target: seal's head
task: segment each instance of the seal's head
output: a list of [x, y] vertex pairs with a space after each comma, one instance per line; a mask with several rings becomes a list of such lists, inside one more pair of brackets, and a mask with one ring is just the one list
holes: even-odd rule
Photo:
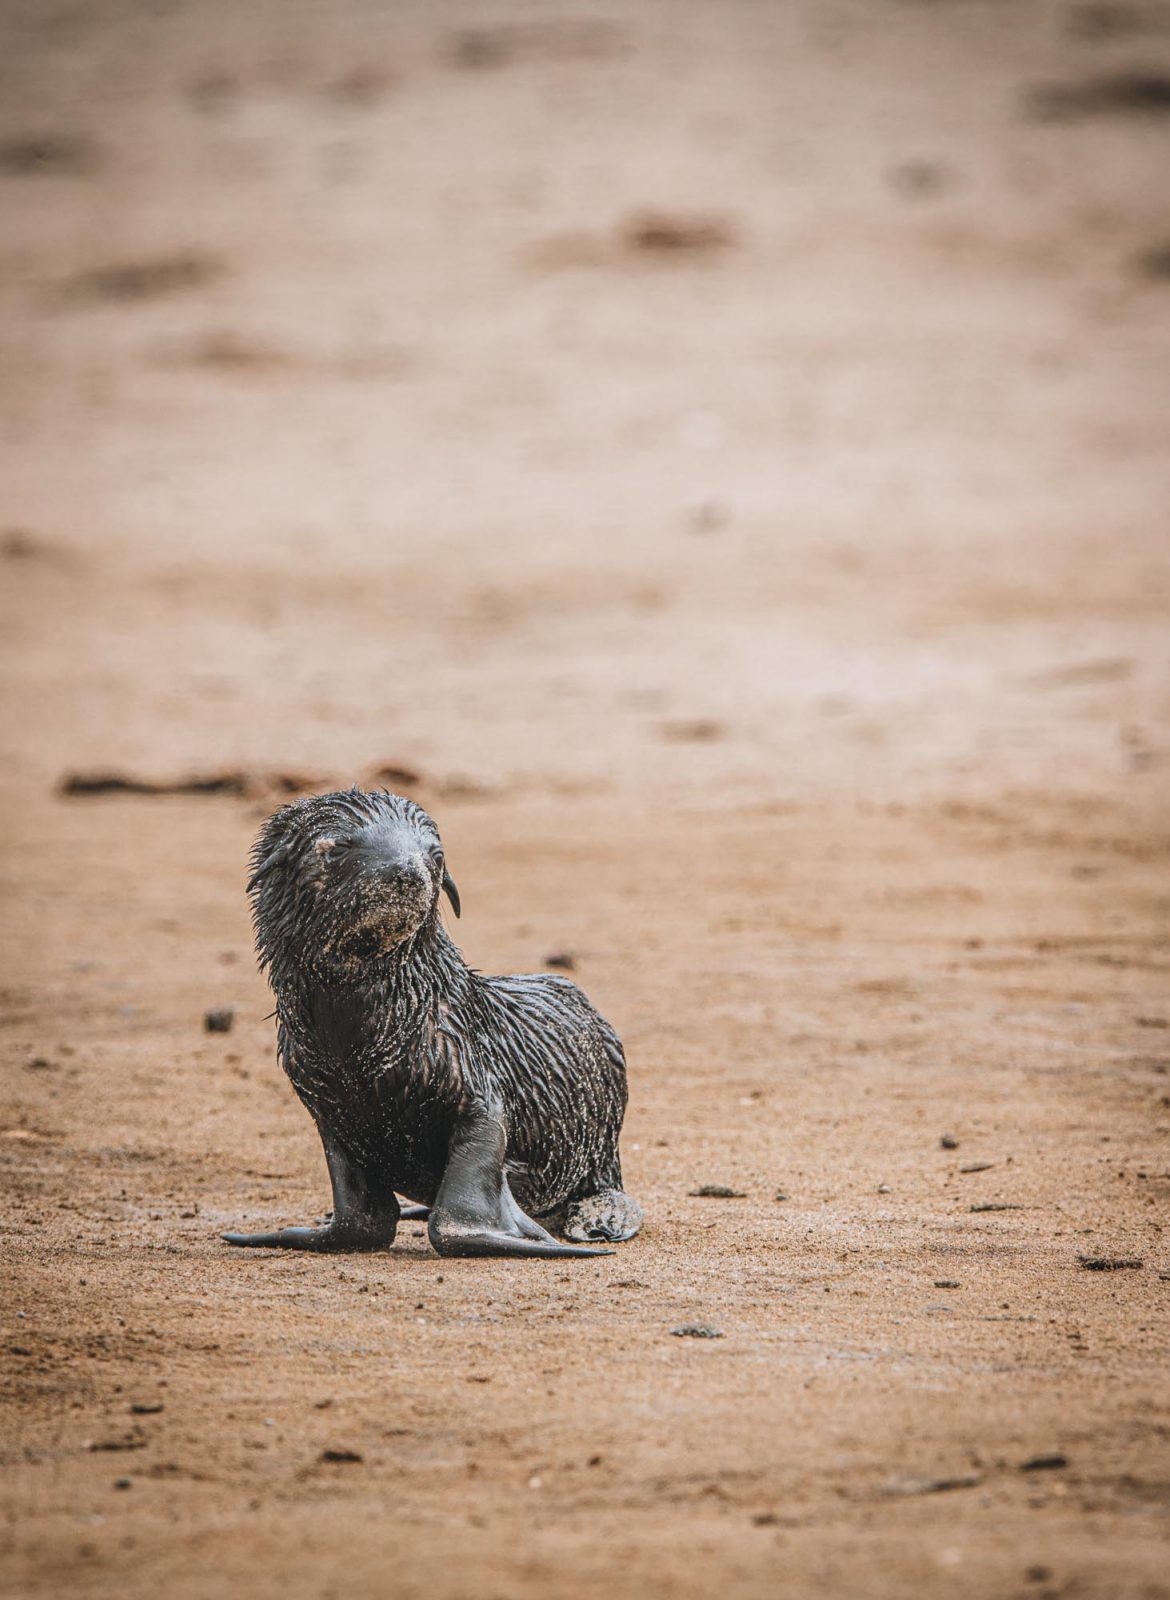
[[458, 917], [459, 893], [446, 868], [442, 844], [434, 820], [413, 801], [384, 791], [369, 793], [354, 790], [304, 799], [281, 808], [264, 824], [253, 851], [250, 884], [259, 958], [274, 974], [296, 971], [326, 981], [353, 981], [375, 973], [406, 942], [437, 919], [439, 893], [445, 890]]

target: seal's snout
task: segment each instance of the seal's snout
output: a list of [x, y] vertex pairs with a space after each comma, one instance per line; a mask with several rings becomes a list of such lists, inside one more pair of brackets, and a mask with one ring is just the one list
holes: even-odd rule
[[328, 853], [327, 880], [335, 884], [339, 895], [349, 895], [351, 926], [367, 954], [366, 946], [375, 946], [380, 953], [413, 934], [432, 914], [437, 888], [432, 867], [413, 829], [374, 825], [358, 830], [337, 842], [336, 849]]
[[396, 897], [412, 898], [422, 894], [428, 895], [432, 887], [431, 880], [420, 862], [413, 860], [387, 859], [371, 862], [367, 869], [381, 886]]

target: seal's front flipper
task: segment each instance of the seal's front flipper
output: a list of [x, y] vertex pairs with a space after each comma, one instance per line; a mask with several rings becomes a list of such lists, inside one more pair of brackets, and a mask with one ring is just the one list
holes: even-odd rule
[[457, 1127], [451, 1143], [446, 1169], [429, 1221], [428, 1234], [435, 1251], [446, 1256], [482, 1256], [497, 1255], [554, 1258], [575, 1258], [608, 1255], [614, 1252], [560, 1243], [521, 1210], [511, 1193], [504, 1170], [506, 1136], [502, 1121], [483, 1106], [467, 1114]]
[[353, 1163], [324, 1132], [322, 1138], [333, 1191], [333, 1211], [326, 1225], [314, 1227], [289, 1227], [274, 1232], [253, 1234], [225, 1233], [222, 1239], [235, 1246], [308, 1250], [322, 1252], [356, 1252], [382, 1249], [393, 1243], [400, 1214], [398, 1201], [392, 1190]]

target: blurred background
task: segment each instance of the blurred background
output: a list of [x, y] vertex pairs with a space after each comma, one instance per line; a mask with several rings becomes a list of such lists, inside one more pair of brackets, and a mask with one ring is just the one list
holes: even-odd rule
[[953, 0], [592, 4], [5, 0], [0, 17], [0, 165], [5, 649], [17, 695], [4, 746], [9, 785], [99, 766], [151, 776], [257, 766], [347, 780], [385, 763], [449, 786], [687, 787], [718, 803], [760, 794], [1152, 782], [1165, 735], [1170, 302], [1170, 9], [1154, 0]]

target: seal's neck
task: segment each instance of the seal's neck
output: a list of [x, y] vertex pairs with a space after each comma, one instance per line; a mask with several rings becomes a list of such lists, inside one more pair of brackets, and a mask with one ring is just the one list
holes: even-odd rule
[[410, 938], [351, 972], [321, 972], [299, 967], [272, 976], [281, 1028], [296, 1042], [330, 1054], [382, 1056], [411, 1048], [423, 1033], [433, 1032], [444, 1006], [455, 1002], [475, 978], [435, 914]]

